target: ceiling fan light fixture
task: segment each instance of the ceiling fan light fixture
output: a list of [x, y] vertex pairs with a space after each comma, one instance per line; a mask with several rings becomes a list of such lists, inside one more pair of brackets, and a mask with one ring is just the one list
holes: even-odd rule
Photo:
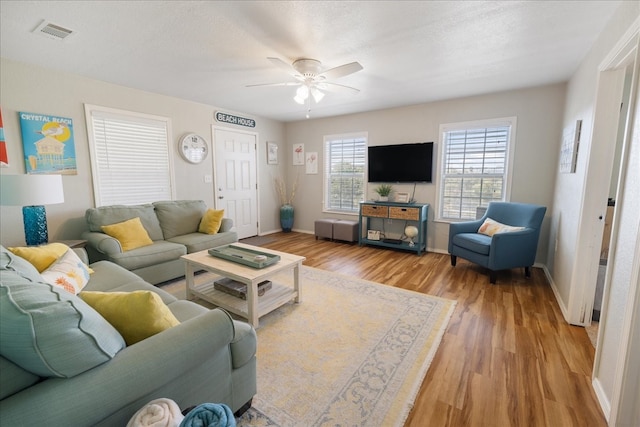
[[324, 98], [325, 94], [316, 88], [311, 88], [310, 90], [311, 94], [313, 97], [315, 102], [318, 103]]
[[299, 104], [302, 105], [304, 104], [309, 95], [309, 89], [307, 86], [303, 85], [298, 88], [294, 97], [294, 101]]

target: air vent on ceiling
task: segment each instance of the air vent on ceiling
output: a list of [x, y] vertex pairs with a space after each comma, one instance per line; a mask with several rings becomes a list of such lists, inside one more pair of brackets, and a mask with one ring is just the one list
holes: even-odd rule
[[35, 33], [51, 39], [63, 41], [75, 33], [75, 31], [63, 27], [52, 23], [45, 20], [36, 28], [32, 31]]

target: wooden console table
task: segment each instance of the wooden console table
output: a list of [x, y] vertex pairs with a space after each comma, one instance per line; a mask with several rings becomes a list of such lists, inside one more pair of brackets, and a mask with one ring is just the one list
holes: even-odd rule
[[[426, 251], [427, 229], [427, 222], [428, 204], [384, 202], [361, 202], [359, 214], [359, 245], [365, 244], [412, 251], [420, 255], [422, 251]], [[414, 246], [410, 246], [409, 241], [403, 241], [398, 243], [381, 240], [372, 240], [367, 237], [369, 230], [378, 230], [375, 228], [371, 228], [370, 223], [372, 218], [378, 218], [382, 220], [402, 220], [406, 221], [406, 225], [415, 225], [418, 229], [418, 234], [414, 239]]]

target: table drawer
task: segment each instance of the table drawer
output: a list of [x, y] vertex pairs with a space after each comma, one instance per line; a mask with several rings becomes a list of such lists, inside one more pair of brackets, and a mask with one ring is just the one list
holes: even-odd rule
[[362, 215], [370, 217], [378, 217], [387, 218], [389, 215], [389, 206], [363, 205], [362, 208]]
[[420, 208], [390, 207], [389, 208], [389, 218], [396, 219], [414, 220], [417, 221], [420, 219]]

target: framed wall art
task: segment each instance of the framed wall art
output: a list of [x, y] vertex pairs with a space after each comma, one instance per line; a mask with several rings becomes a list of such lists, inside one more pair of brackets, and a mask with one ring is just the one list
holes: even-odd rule
[[273, 165], [277, 165], [278, 163], [278, 145], [274, 142], [267, 142], [267, 164]]
[[298, 144], [294, 144], [293, 147], [293, 165], [305, 165], [305, 163], [304, 144], [300, 143]]
[[73, 126], [72, 119], [43, 114], [19, 112], [26, 170], [28, 174], [55, 174], [76, 175], [77, 173]]
[[7, 151], [2, 118], [2, 113], [0, 108], [0, 167], [9, 167], [8, 155]]
[[577, 120], [574, 128], [573, 126], [564, 129], [561, 148], [560, 159], [560, 173], [576, 173], [576, 167], [582, 120]]
[[308, 152], [306, 155], [306, 174], [317, 174], [318, 172], [318, 153], [316, 152]]

